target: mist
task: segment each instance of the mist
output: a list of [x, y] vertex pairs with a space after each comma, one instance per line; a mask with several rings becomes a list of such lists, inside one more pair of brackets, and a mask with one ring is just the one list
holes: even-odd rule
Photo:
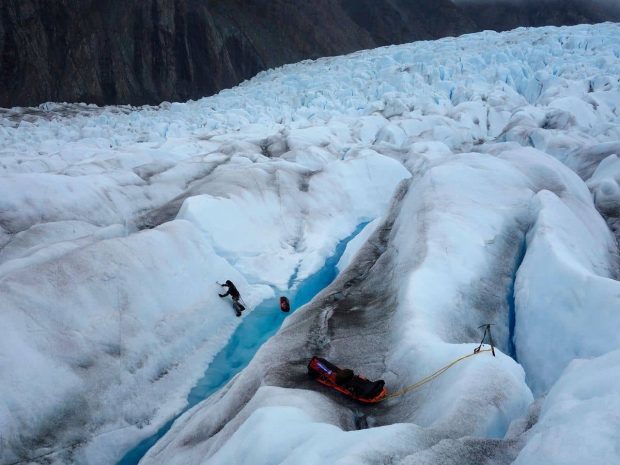
[[556, 5], [559, 7], [570, 6], [576, 6], [590, 10], [590, 14], [595, 14], [597, 18], [602, 21], [620, 21], [620, 1], [616, 0], [452, 0], [453, 3], [459, 6], [463, 6], [474, 5], [478, 6], [495, 4], [496, 5], [507, 4], [515, 6], [532, 7], [540, 6], [544, 4], [545, 6]]

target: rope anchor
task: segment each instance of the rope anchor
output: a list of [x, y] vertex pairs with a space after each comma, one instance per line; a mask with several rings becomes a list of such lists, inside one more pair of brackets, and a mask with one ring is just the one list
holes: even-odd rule
[[491, 345], [491, 351], [493, 356], [495, 357], [494, 344], [491, 332], [491, 326], [495, 325], [493, 324], [488, 324], [488, 323], [482, 325], [478, 327], [479, 329], [484, 327], [485, 328], [482, 339], [479, 346], [475, 349], [474, 348], [474, 353], [476, 353], [480, 352], [486, 336], [488, 332], [490, 347]]
[[[478, 328], [485, 328], [482, 340], [479, 346], [474, 349], [473, 353], [463, 356], [453, 361], [430, 375], [411, 385], [405, 387], [395, 392], [384, 397], [382, 400], [384, 400], [398, 397], [417, 389], [440, 376], [456, 364], [466, 359], [484, 352], [491, 352], [495, 358], [494, 344], [490, 327], [494, 324], [484, 324]], [[482, 346], [487, 334], [488, 332], [491, 349], [483, 349]]]

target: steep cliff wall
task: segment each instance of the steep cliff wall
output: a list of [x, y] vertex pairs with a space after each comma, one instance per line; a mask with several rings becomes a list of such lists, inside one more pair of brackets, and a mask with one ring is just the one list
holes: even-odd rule
[[157, 103], [163, 100], [183, 100], [202, 96], [235, 84], [264, 68], [259, 56], [237, 28], [228, 21], [211, 14], [206, 2], [191, 0], [113, 0], [102, 2], [91, 0], [72, 1], [68, 0], [7, 0], [2, 3], [0, 26], [0, 105], [30, 105], [45, 101], [81, 101], [97, 103]]
[[572, 6], [536, 8], [510, 6], [482, 7], [477, 4], [457, 6], [449, 0], [108, 0], [4, 0], [0, 4], [0, 107], [35, 105], [47, 101], [87, 102], [101, 104], [156, 104], [162, 101], [196, 99], [234, 85], [264, 69], [308, 58], [339, 54], [376, 46], [460, 34], [487, 28], [506, 29], [520, 25], [567, 24], [601, 20], [589, 10]]

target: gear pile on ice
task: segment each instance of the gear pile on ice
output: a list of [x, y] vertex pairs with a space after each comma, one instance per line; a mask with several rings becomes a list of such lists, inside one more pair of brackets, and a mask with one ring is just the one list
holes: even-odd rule
[[322, 358], [317, 357], [313, 357], [308, 365], [308, 374], [318, 382], [334, 389], [359, 402], [369, 404], [379, 402], [386, 396], [387, 390], [384, 386], [385, 380], [371, 381], [359, 375], [355, 375], [353, 371], [349, 369], [342, 369]]
[[[362, 376], [356, 375], [349, 369], [342, 369], [322, 358], [314, 356], [308, 364], [308, 375], [320, 383], [332, 388], [359, 402], [367, 404], [377, 403], [383, 400], [398, 397], [417, 389], [437, 378], [461, 361], [484, 352], [491, 352], [495, 358], [494, 342], [491, 333], [491, 324], [484, 324], [478, 328], [485, 328], [481, 343], [472, 353], [458, 358], [429, 375], [413, 384], [407, 386], [389, 395], [385, 384], [384, 380], [370, 381]], [[483, 343], [488, 333], [491, 349], [483, 349]]]

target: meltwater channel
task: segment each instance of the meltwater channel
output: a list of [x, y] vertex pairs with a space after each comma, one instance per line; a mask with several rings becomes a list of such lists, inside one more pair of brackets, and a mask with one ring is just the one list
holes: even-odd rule
[[[188, 410], [207, 398], [230, 380], [249, 363], [262, 344], [275, 334], [288, 314], [279, 310], [279, 297], [265, 300], [243, 319], [226, 346], [218, 353], [205, 371], [204, 375], [192, 389], [187, 397], [188, 404], [181, 412], [166, 423], [153, 435], [143, 440], [126, 454], [117, 465], [136, 465], [152, 446], [168, 432], [175, 420]], [[299, 284], [296, 288], [284, 293], [289, 299], [291, 304], [291, 313], [308, 302], [335, 279], [338, 273], [336, 266], [349, 242], [369, 223], [365, 222], [358, 226], [351, 235], [339, 242], [333, 255], [327, 259], [322, 268]]]

